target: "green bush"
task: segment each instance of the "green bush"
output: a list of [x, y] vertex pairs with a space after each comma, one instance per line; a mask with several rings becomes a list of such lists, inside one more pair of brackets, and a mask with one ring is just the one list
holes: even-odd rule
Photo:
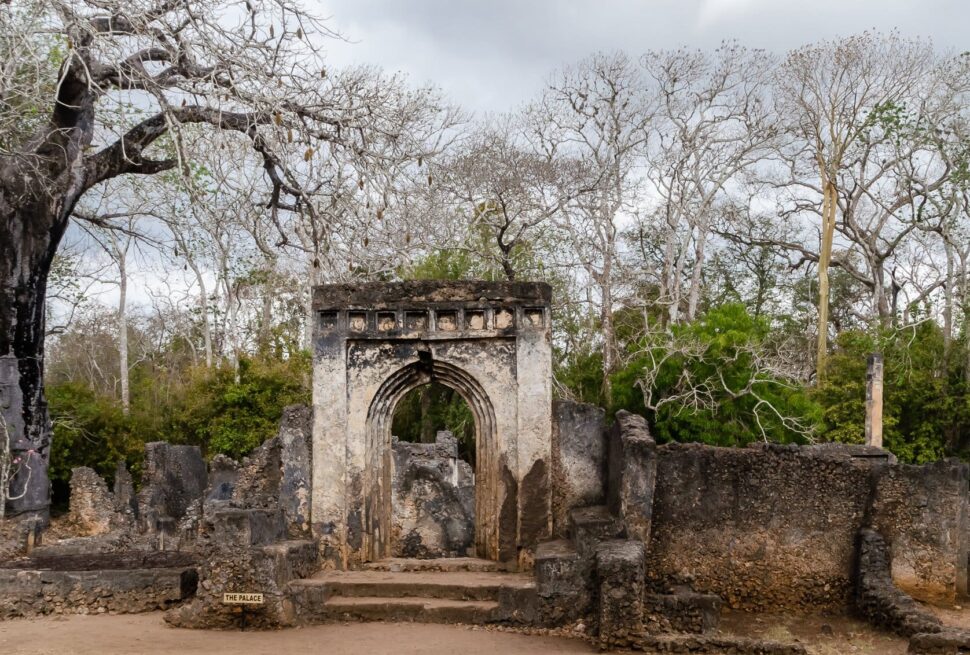
[[50, 472], [56, 503], [66, 499], [72, 467], [90, 466], [111, 482], [118, 460], [126, 461], [138, 480], [146, 443], [153, 441], [199, 445], [208, 458], [220, 452], [238, 459], [276, 433], [283, 408], [289, 404], [310, 402], [310, 355], [303, 354], [285, 359], [266, 357], [240, 360], [238, 373], [229, 365], [188, 368], [183, 377], [168, 376], [163, 368], [133, 371], [130, 413], [125, 415], [118, 399], [101, 394], [82, 383], [68, 381], [48, 385], [46, 391], [54, 427]]
[[849, 443], [864, 443], [866, 376], [866, 358], [873, 351], [882, 351], [884, 356], [884, 404], [883, 411], [884, 445], [903, 461], [917, 463], [932, 462], [950, 454], [966, 458], [970, 453], [970, 397], [964, 369], [966, 359], [962, 344], [954, 341], [950, 355], [946, 357], [942, 330], [934, 322], [926, 321], [910, 328], [874, 335], [858, 331], [844, 332], [837, 338], [825, 382], [816, 390], [816, 398], [823, 408], [823, 437], [827, 440]]

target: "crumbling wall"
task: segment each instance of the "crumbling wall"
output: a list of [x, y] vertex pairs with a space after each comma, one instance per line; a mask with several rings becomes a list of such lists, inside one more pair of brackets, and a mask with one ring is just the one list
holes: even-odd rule
[[871, 462], [821, 448], [762, 445], [745, 449], [718, 448], [695, 444], [671, 444], [657, 447], [658, 466], [647, 571], [655, 586], [678, 576], [698, 591], [718, 594], [730, 607], [754, 610], [835, 608], [846, 606], [850, 600], [855, 536], [865, 517], [869, 494]]
[[179, 522], [194, 508], [201, 503], [208, 483], [207, 467], [198, 446], [174, 445], [164, 442], [150, 442], [145, 445], [145, 462], [142, 478], [142, 488], [138, 496], [139, 519], [144, 530], [150, 533], [163, 533], [174, 534]]
[[308, 576], [318, 569], [318, 543], [308, 540], [287, 540], [285, 519], [280, 509], [248, 509], [217, 507], [213, 505], [206, 512], [203, 518], [198, 546], [199, 566], [198, 590], [192, 601], [170, 611], [164, 616], [167, 622], [178, 627], [197, 628], [226, 628], [237, 624], [239, 607], [223, 603], [224, 593], [262, 593], [264, 600], [262, 604], [248, 607], [247, 623], [252, 626], [266, 628], [292, 624], [292, 608], [286, 597], [286, 586], [291, 580]]
[[565, 537], [568, 529], [568, 520], [570, 509], [601, 504], [605, 502], [606, 466], [605, 412], [597, 406], [569, 401], [559, 400], [553, 403], [552, 468], [552, 492], [553, 530], [557, 537]]
[[475, 475], [470, 465], [458, 457], [457, 439], [450, 432], [440, 431], [434, 444], [410, 443], [393, 439], [392, 526], [394, 556], [427, 558], [464, 556], [472, 554], [475, 538]]
[[729, 607], [761, 611], [776, 608], [814, 610], [846, 607], [851, 599], [856, 535], [862, 526], [873, 525], [890, 539], [894, 555], [893, 576], [899, 586], [918, 598], [954, 600], [966, 582], [967, 506], [967, 466], [956, 462], [917, 466], [898, 465], [886, 450], [836, 444], [804, 447], [760, 444], [744, 449], [718, 448], [695, 444], [671, 444], [657, 447], [657, 476], [647, 571], [654, 586], [674, 578], [691, 584], [695, 590], [720, 595]]
[[905, 592], [921, 600], [951, 603], [967, 594], [968, 488], [970, 484], [970, 467], [956, 460], [946, 460], [923, 466], [893, 465], [880, 470], [875, 482], [871, 512], [871, 525], [888, 540], [892, 554], [892, 578], [895, 585]]
[[111, 530], [115, 511], [115, 501], [104, 480], [90, 467], [78, 467], [73, 469], [70, 481], [70, 502], [69, 521], [80, 536], [93, 536], [105, 534]]

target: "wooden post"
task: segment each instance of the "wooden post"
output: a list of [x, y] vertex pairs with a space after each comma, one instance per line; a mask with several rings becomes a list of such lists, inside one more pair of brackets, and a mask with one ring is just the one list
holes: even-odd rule
[[873, 353], [867, 359], [866, 415], [865, 422], [865, 443], [869, 446], [882, 447], [883, 443], [883, 376], [884, 366], [882, 353]]

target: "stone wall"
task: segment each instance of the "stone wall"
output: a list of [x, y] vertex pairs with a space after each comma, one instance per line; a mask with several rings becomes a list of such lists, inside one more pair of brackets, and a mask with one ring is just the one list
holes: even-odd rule
[[172, 553], [151, 555], [85, 555], [29, 558], [0, 564], [0, 619], [57, 614], [135, 613], [168, 608], [190, 597], [195, 593], [197, 578], [193, 562], [187, 556]]
[[553, 402], [552, 472], [552, 497], [554, 534], [558, 537], [566, 537], [569, 513], [572, 508], [604, 504], [606, 483], [606, 460], [605, 413], [601, 408], [589, 404], [560, 400]]
[[475, 524], [475, 475], [470, 465], [459, 458], [457, 440], [449, 431], [437, 432], [436, 442], [427, 444], [402, 442], [393, 437], [392, 450], [394, 464], [392, 488], [392, 523], [393, 555], [397, 557], [433, 558], [438, 557], [460, 557], [474, 554]]
[[656, 448], [657, 470], [647, 571], [651, 584], [658, 588], [672, 580], [721, 597], [729, 607], [759, 611], [783, 608], [811, 611], [846, 607], [851, 599], [856, 536], [862, 527], [871, 523], [886, 533], [902, 562], [892, 568], [896, 582], [919, 598], [952, 600], [966, 581], [967, 465], [951, 462], [918, 467], [894, 464], [886, 451], [840, 445], [803, 447], [759, 444], [745, 449], [718, 448], [695, 444], [668, 444]]
[[951, 602], [967, 594], [968, 498], [968, 466], [954, 460], [947, 460], [923, 466], [896, 465], [885, 468], [877, 478], [873, 496], [871, 525], [890, 542], [892, 554], [892, 577], [895, 585], [905, 592], [921, 600]]

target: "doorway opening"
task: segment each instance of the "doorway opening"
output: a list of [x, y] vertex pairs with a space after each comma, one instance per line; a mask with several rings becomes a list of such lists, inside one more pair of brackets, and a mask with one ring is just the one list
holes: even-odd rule
[[391, 552], [394, 557], [429, 558], [475, 556], [476, 547], [476, 423], [474, 414], [465, 399], [453, 388], [437, 381], [432, 381], [413, 388], [401, 397], [394, 409], [391, 425], [392, 466], [391, 485]]

